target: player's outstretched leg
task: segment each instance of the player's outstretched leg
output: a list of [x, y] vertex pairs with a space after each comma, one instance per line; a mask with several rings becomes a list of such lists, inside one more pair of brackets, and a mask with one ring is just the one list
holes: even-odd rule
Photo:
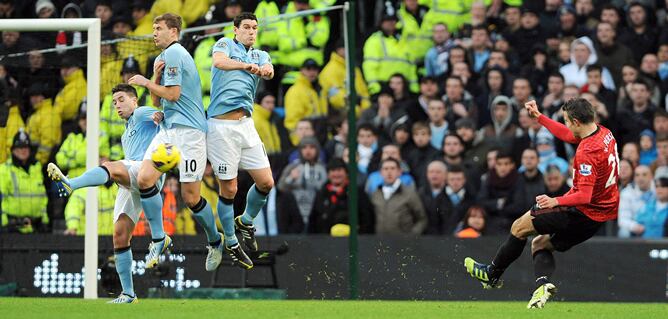
[[165, 252], [170, 246], [172, 242], [171, 238], [164, 233], [164, 229], [162, 217], [162, 209], [163, 201], [158, 187], [156, 184], [162, 174], [156, 170], [152, 162], [148, 160], [144, 160], [138, 174], [137, 181], [139, 189], [141, 205], [151, 230], [152, 241], [149, 247], [149, 252], [146, 257], [146, 268], [152, 268], [159, 263], [159, 256]]
[[249, 170], [249, 172], [256, 183], [252, 185], [247, 194], [246, 207], [242, 215], [235, 218], [235, 226], [242, 234], [244, 243], [248, 249], [254, 252], [259, 250], [255, 236], [255, 228], [253, 225], [253, 221], [267, 201], [267, 197], [273, 186], [274, 183], [270, 167], [265, 169]]
[[85, 187], [102, 185], [109, 181], [110, 177], [110, 174], [108, 170], [105, 166], [99, 166], [87, 171], [77, 178], [70, 179], [64, 175], [55, 163], [49, 163], [47, 166], [47, 171], [48, 175], [57, 185], [59, 196], [64, 197], [68, 197], [74, 190]]
[[473, 277], [477, 279], [482, 283], [484, 288], [489, 288], [500, 287], [500, 280], [501, 276], [507, 267], [511, 264], [522, 254], [523, 250], [526, 245], [527, 237], [537, 233], [533, 227], [531, 213], [527, 212], [513, 223], [511, 227], [511, 233], [508, 238], [499, 248], [491, 264], [488, 265], [476, 262], [468, 256], [465, 260], [465, 266], [469, 274]]
[[118, 218], [114, 225], [114, 232], [113, 236], [114, 244], [114, 250], [115, 266], [121, 283], [122, 293], [115, 299], [108, 302], [112, 304], [127, 303], [139, 303], [133, 288], [132, 271], [132, 263], [133, 257], [130, 242], [131, 234], [134, 227], [134, 223], [126, 214], [121, 214]]
[[534, 270], [536, 281], [536, 288], [528, 305], [527, 308], [543, 308], [546, 302], [556, 293], [557, 289], [550, 279], [556, 267], [554, 257], [552, 253], [554, 249], [550, 241], [551, 237], [547, 235], [538, 235], [532, 241], [532, 251]]

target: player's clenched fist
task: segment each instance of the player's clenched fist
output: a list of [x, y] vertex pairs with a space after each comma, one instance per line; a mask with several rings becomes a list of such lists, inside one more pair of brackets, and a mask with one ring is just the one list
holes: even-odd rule
[[245, 69], [248, 72], [252, 74], [255, 74], [260, 75], [260, 67], [256, 64], [246, 64]]
[[538, 106], [535, 100], [531, 100], [531, 101], [525, 103], [525, 107], [529, 113], [529, 116], [533, 118], [538, 118], [541, 114], [539, 110], [538, 111]]
[[154, 69], [153, 67], [154, 73], [154, 74], [158, 74], [162, 72], [163, 68], [164, 70], [165, 63], [163, 60], [159, 60], [154, 63]]

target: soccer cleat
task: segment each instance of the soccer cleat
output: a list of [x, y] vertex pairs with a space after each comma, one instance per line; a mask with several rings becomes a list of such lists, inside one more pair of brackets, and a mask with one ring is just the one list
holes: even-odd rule
[[251, 269], [253, 266], [253, 262], [246, 254], [238, 243], [231, 247], [225, 246], [225, 250], [230, 256], [234, 262], [236, 264], [240, 267], [247, 270]]
[[107, 302], [107, 304], [123, 304], [127, 303], [128, 304], [135, 303], [139, 303], [139, 301], [137, 297], [132, 297], [126, 294], [121, 293], [116, 299]]
[[469, 257], [466, 257], [464, 262], [467, 272], [473, 277], [480, 281], [484, 289], [488, 289], [501, 288], [503, 285], [503, 281], [497, 278], [490, 278], [489, 271], [490, 265], [479, 263]]
[[[207, 247], [208, 253], [206, 258], [205, 267], [206, 271], [212, 271], [216, 270], [219, 266], [222, 260], [222, 257], [224, 244], [221, 240], [221, 243], [216, 247], [208, 245]], [[222, 239], [223, 234], [220, 234]]]
[[551, 283], [547, 283], [538, 287], [534, 292], [531, 299], [527, 305], [527, 309], [537, 308], [538, 309], [542, 309], [545, 305], [549, 299], [551, 299], [557, 290], [556, 286]]
[[158, 242], [151, 242], [149, 246], [149, 252], [146, 256], [146, 264], [145, 268], [150, 269], [157, 265], [159, 261], [159, 256], [162, 254], [171, 246], [172, 242], [171, 238], [166, 234], [165, 237], [162, 241]]
[[56, 164], [50, 162], [47, 167], [47, 172], [49, 177], [54, 181], [57, 186], [58, 190], [58, 195], [61, 197], [68, 197], [73, 191], [70, 185], [69, 179], [63, 174]]
[[253, 225], [245, 225], [241, 220], [241, 216], [235, 217], [235, 224], [236, 228], [241, 232], [245, 246], [252, 252], [258, 252], [258, 247], [257, 242], [254, 234], [256, 230]]

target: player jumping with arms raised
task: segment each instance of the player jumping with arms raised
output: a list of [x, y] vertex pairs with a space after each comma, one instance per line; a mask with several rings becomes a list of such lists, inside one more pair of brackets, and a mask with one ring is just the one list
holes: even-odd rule
[[[211, 102], [208, 112], [208, 125], [207, 142], [208, 158], [219, 181], [220, 189], [218, 207], [218, 212], [225, 238], [226, 250], [237, 243], [235, 227], [240, 230], [246, 247], [253, 252], [259, 250], [254, 235], [253, 220], [266, 202], [267, 196], [274, 184], [268, 158], [262, 142], [255, 128], [251, 117], [256, 91], [260, 78], [271, 79], [274, 75], [274, 70], [268, 53], [252, 47], [256, 41], [258, 24], [256, 16], [251, 13], [240, 13], [234, 20], [235, 39], [222, 38], [216, 43], [212, 51], [213, 58], [211, 92]], [[239, 168], [247, 170], [255, 183], [248, 191], [245, 211], [240, 217], [234, 218], [233, 204], [237, 189], [237, 176]], [[247, 256], [245, 260], [236, 260], [247, 268], [252, 268], [252, 262]]]
[[150, 90], [155, 106], [161, 105], [164, 109], [164, 128], [155, 136], [146, 153], [138, 175], [138, 180], [144, 211], [149, 222], [154, 242], [150, 251], [152, 258], [146, 263], [153, 265], [157, 263], [159, 254], [165, 250], [171, 239], [164, 234], [162, 220], [162, 197], [155, 184], [162, 174], [155, 168], [151, 158], [151, 151], [162, 143], [172, 143], [182, 152], [179, 167], [182, 197], [193, 213], [193, 217], [205, 231], [209, 245], [205, 268], [208, 272], [215, 270], [223, 259], [217, 248], [222, 244], [222, 236], [217, 230], [211, 206], [200, 195], [200, 187], [206, 165], [206, 119], [202, 100], [200, 79], [193, 59], [188, 52], [178, 41], [182, 23], [181, 17], [170, 12], [155, 18], [153, 22], [153, 35], [156, 46], [163, 50], [154, 63], [156, 78], [153, 82], [140, 75], [136, 75], [129, 79], [128, 83], [143, 86]]
[[[133, 231], [142, 210], [137, 177], [145, 153], [159, 129], [157, 123], [162, 120], [162, 113], [153, 107], [137, 105], [138, 96], [135, 88], [127, 84], [120, 84], [112, 89], [113, 104], [120, 117], [126, 120], [126, 127], [121, 139], [125, 160], [104, 163], [100, 166], [87, 171], [78, 178], [68, 179], [55, 164], [49, 163], [47, 169], [49, 176], [55, 181], [61, 195], [68, 196], [75, 190], [81, 188], [102, 185], [109, 182], [115, 182], [119, 187], [114, 208], [114, 225], [113, 242], [116, 268], [121, 282], [122, 292], [120, 296], [108, 303], [138, 303], [133, 287], [131, 268], [133, 257], [130, 243]], [[157, 182], [156, 188], [160, 189], [163, 183], [162, 179]]]
[[617, 187], [619, 164], [616, 140], [610, 130], [595, 123], [595, 112], [591, 104], [585, 99], [578, 98], [567, 101], [562, 108], [566, 125], [556, 122], [541, 114], [535, 101], [530, 101], [524, 104], [531, 117], [535, 118], [553, 134], [562, 141], [573, 144], [578, 144], [573, 163], [573, 187], [563, 196], [552, 198], [545, 195], [536, 196], [536, 205], [512, 224], [510, 236], [501, 246], [490, 265], [476, 262], [468, 256], [465, 260], [465, 266], [469, 274], [480, 281], [484, 288], [500, 288], [502, 284], [500, 277], [509, 265], [513, 263], [522, 253], [528, 237], [534, 236], [531, 245], [537, 287], [529, 303], [526, 308], [542, 308], [556, 291], [555, 285], [549, 279], [555, 269], [555, 263], [552, 251], [563, 252], [593, 236], [606, 221], [617, 218], [619, 199], [619, 192]]

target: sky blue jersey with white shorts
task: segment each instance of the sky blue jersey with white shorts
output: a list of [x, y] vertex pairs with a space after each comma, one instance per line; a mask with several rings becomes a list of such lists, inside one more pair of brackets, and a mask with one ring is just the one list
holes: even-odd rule
[[206, 132], [207, 128], [206, 122], [206, 118], [202, 101], [201, 82], [193, 58], [181, 44], [174, 42], [164, 50], [156, 59], [156, 61], [163, 60], [165, 64], [160, 84], [164, 86], [181, 86], [181, 93], [179, 98], [175, 103], [161, 97], [161, 105], [163, 106], [165, 115], [164, 124], [166, 128], [171, 128], [175, 125], [181, 125], [194, 128]]
[[[207, 113], [209, 118], [224, 114], [242, 107], [248, 114], [252, 114], [256, 91], [260, 78], [258, 75], [252, 74], [244, 70], [239, 70], [225, 71], [212, 66], [211, 101]], [[217, 41], [212, 50], [212, 54], [219, 52], [223, 52], [230, 58], [234, 60], [246, 63], [256, 64], [261, 67], [266, 64], [270, 64], [271, 60], [269, 54], [264, 51], [251, 48], [247, 49], [243, 44], [235, 40], [223, 37]]]
[[159, 130], [159, 126], [154, 123], [152, 117], [153, 114], [159, 111], [155, 108], [147, 106], [141, 106], [136, 108], [133, 114], [127, 119], [125, 130], [121, 138], [121, 141], [126, 160], [138, 161], [142, 161], [147, 150], [153, 139]]

